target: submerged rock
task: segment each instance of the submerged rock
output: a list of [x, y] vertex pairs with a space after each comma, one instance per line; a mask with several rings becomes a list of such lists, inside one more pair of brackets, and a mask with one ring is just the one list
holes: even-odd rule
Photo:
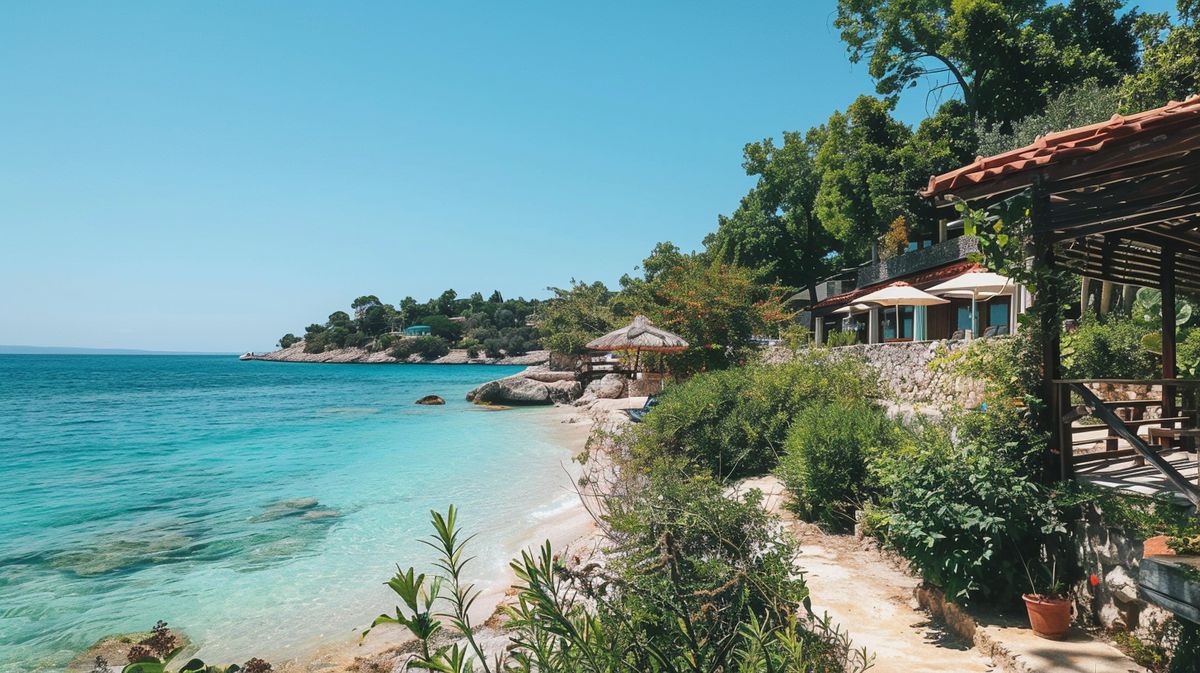
[[442, 405], [446, 404], [444, 399], [437, 395], [427, 395], [415, 401], [415, 404], [422, 405]]

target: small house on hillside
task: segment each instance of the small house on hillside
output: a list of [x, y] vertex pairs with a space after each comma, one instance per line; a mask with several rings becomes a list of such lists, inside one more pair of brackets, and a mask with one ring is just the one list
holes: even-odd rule
[[404, 331], [405, 336], [413, 337], [422, 336], [428, 336], [432, 334], [432, 330], [431, 327], [424, 325], [416, 325], [406, 328]]

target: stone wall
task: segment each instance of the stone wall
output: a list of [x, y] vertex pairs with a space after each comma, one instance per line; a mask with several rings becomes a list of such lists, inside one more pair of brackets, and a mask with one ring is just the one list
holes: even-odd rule
[[884, 393], [891, 401], [906, 405], [928, 405], [939, 408], [977, 408], [982, 401], [984, 390], [984, 382], [955, 374], [950, 367], [930, 367], [935, 359], [964, 349], [969, 342], [928, 341], [875, 344], [860, 344], [833, 349], [838, 352], [852, 353], [861, 357], [879, 373]]
[[[1142, 639], [1153, 638], [1153, 629], [1171, 617], [1170, 613], [1141, 599], [1138, 593], [1138, 573], [1144, 550], [1142, 541], [1128, 536], [1123, 530], [1106, 525], [1101, 511], [1093, 505], [1087, 505], [1082, 518], [1073, 524], [1072, 535], [1078, 559], [1084, 575], [1072, 589], [1076, 604], [1078, 619], [1087, 625], [1113, 630], [1130, 630]], [[1089, 580], [1093, 573], [1099, 579], [1095, 587]]]

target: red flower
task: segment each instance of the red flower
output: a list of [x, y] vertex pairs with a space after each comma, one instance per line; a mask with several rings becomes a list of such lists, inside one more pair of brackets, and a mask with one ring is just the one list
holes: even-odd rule
[[1089, 576], [1089, 583], [1092, 587], [1096, 587], [1100, 582], [1100, 578], [1094, 573]]

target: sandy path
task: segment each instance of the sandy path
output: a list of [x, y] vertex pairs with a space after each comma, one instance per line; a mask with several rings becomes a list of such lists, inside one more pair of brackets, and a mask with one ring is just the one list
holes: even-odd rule
[[812, 594], [813, 609], [818, 613], [826, 612], [850, 635], [854, 647], [865, 647], [875, 657], [873, 673], [968, 673], [993, 671], [992, 662], [965, 642], [944, 631], [923, 612], [913, 606], [913, 590], [919, 581], [868, 543], [844, 535], [828, 535], [813, 526], [797, 520], [782, 508], [785, 498], [782, 486], [773, 476], [744, 481], [740, 489], [759, 488], [764, 492], [768, 509], [780, 515], [799, 540], [801, 553], [799, 561]]

